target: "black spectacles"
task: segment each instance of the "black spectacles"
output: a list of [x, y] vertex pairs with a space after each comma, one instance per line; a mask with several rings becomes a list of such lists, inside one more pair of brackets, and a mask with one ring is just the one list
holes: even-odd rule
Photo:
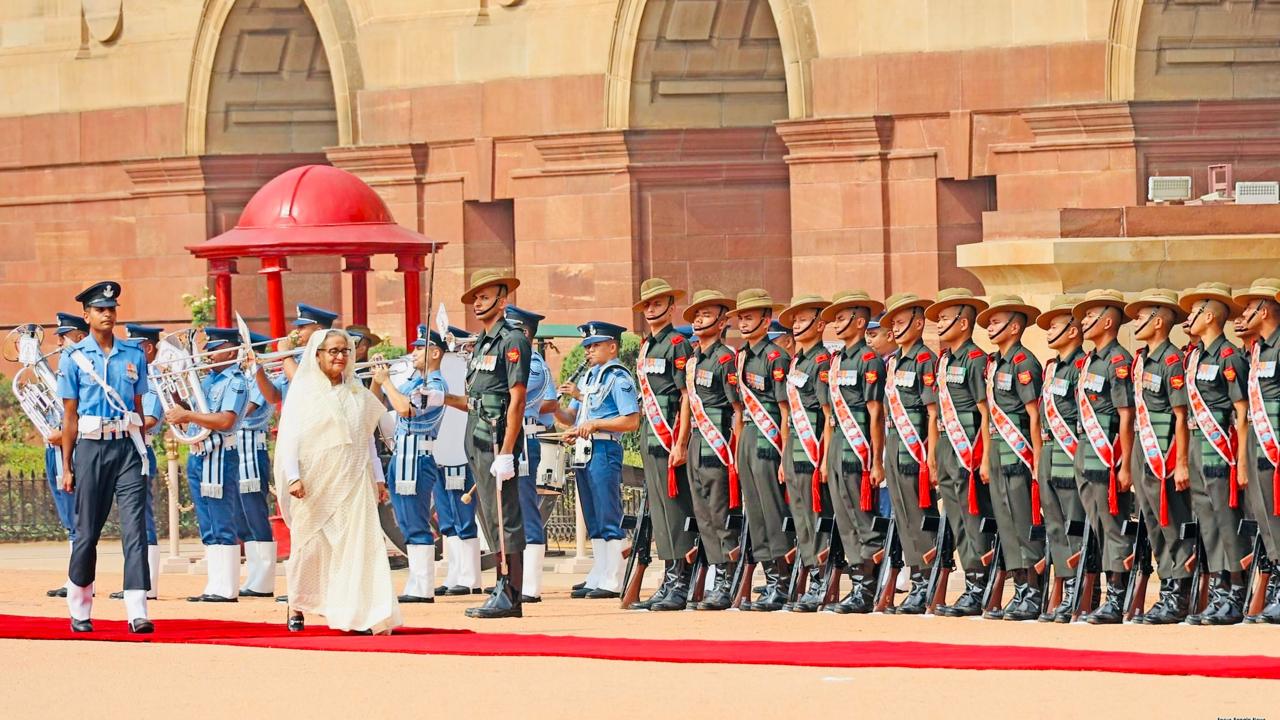
[[330, 348], [328, 349], [322, 349], [321, 352], [328, 354], [330, 358], [346, 357], [350, 355], [352, 351], [350, 348]]

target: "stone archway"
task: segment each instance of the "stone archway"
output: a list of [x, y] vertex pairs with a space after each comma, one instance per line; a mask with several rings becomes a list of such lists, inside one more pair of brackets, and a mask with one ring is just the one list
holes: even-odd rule
[[[634, 96], [633, 91], [637, 68], [638, 47], [645, 37], [659, 37], [652, 25], [670, 20], [672, 10], [684, 13], [687, 27], [698, 26], [697, 37], [677, 37], [677, 43], [710, 38], [719, 28], [722, 13], [727, 9], [743, 11], [745, 25], [740, 28], [743, 41], [752, 42], [754, 32], [764, 43], [775, 43], [781, 54], [781, 71], [779, 79], [784, 81], [787, 108], [783, 117], [797, 119], [811, 116], [811, 99], [810, 62], [817, 54], [812, 17], [806, 0], [620, 0], [606, 78], [605, 126], [615, 129], [632, 128]], [[747, 60], [760, 77], [740, 79], [754, 84], [749, 90], [763, 94], [774, 92], [769, 79], [772, 69], [752, 60]], [[753, 17], [767, 7], [773, 19]], [[725, 78], [716, 77], [702, 82], [719, 83], [723, 88]], [[651, 6], [663, 3], [661, 18]], [[723, 48], [719, 49], [717, 62], [724, 63]], [[739, 82], [739, 77], [731, 77], [730, 82]], [[687, 86], [694, 91], [694, 81]]]
[[[336, 123], [336, 133], [329, 142], [323, 130], [310, 134], [303, 132], [297, 150], [319, 150], [323, 143], [349, 146], [359, 142], [356, 94], [364, 84], [355, 41], [355, 24], [347, 0], [205, 0], [192, 59], [186, 109], [186, 152], [192, 156], [210, 153], [209, 131], [211, 94], [219, 69], [223, 71], [222, 81], [237, 74], [237, 62], [244, 62], [245, 75], [267, 72], [284, 73], [287, 61], [294, 64], [287, 69], [308, 81], [332, 81], [331, 107], [318, 99], [305, 100], [296, 109], [283, 102], [272, 113], [259, 112], [255, 119], [268, 125], [278, 120], [302, 125]], [[255, 32], [240, 14], [273, 13], [293, 17], [274, 32]], [[234, 101], [228, 109], [227, 98], [215, 97], [215, 114], [235, 111]], [[220, 148], [225, 151], [255, 151], [253, 146], [238, 147], [234, 141]], [[254, 97], [262, 109], [271, 110], [272, 97]], [[236, 32], [234, 46], [224, 41], [224, 31]], [[291, 50], [303, 52], [290, 55], [290, 40], [297, 41]], [[220, 51], [224, 67], [219, 68]]]

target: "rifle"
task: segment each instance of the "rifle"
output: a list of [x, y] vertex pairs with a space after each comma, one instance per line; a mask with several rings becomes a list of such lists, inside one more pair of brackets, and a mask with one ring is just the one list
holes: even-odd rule
[[821, 602], [822, 607], [838, 600], [840, 595], [839, 589], [841, 569], [845, 564], [842, 542], [836, 529], [834, 518], [820, 518], [819, 527], [824, 531], [829, 533], [829, 539], [826, 549], [819, 553], [819, 559], [823, 564], [822, 575], [826, 590], [825, 594]]
[[735, 563], [731, 586], [734, 590], [734, 594], [731, 607], [736, 609], [741, 607], [742, 603], [750, 598], [752, 577], [757, 563], [752, 552], [748, 519], [743, 515], [730, 515], [726, 520], [726, 525], [728, 529], [740, 527], [739, 546], [729, 553], [729, 559]]
[[902, 550], [895, 517], [876, 516], [873, 521], [873, 526], [876, 531], [884, 533], [885, 540], [883, 548], [873, 557], [874, 562], [880, 564], [874, 607], [875, 612], [883, 612], [893, 604], [898, 571], [903, 565]]
[[[786, 595], [786, 609], [799, 598], [802, 593], [800, 588], [807, 583], [807, 576], [802, 573], [802, 563], [799, 558], [798, 542], [787, 552], [784, 558], [790, 565], [790, 577]], [[789, 515], [783, 518], [783, 532], [794, 536], [796, 531], [793, 518]]]
[[1195, 551], [1193, 556], [1188, 559], [1184, 567], [1192, 571], [1191, 584], [1192, 594], [1187, 615], [1197, 614], [1201, 612], [1207, 604], [1208, 586], [1210, 573], [1207, 564], [1207, 555], [1199, 529], [1197, 520], [1180, 524], [1179, 533], [1180, 539], [1187, 540], [1194, 538], [1195, 542]]
[[1053, 588], [1053, 598], [1050, 597], [1050, 573], [1052, 569], [1052, 560], [1051, 547], [1047, 540], [1047, 531], [1046, 526], [1042, 523], [1038, 525], [1033, 524], [1029, 530], [1029, 540], [1033, 542], [1044, 542], [1044, 556], [1033, 566], [1038, 578], [1038, 582], [1042, 601], [1042, 612], [1046, 612], [1060, 603], [1063, 586], [1063, 579], [1059, 577], [1054, 577]]
[[621, 600], [621, 608], [628, 609], [639, 600], [644, 575], [651, 561], [650, 547], [652, 539], [652, 526], [649, 508], [647, 484], [642, 490], [638, 514], [624, 516], [622, 526], [624, 530], [634, 529], [633, 540], [624, 578], [624, 590]]
[[944, 601], [949, 575], [954, 568], [954, 542], [945, 509], [940, 516], [927, 515], [922, 518], [922, 532], [935, 532], [935, 541], [932, 549], [926, 552], [924, 559], [931, 567], [926, 592], [926, 613], [936, 614], [936, 607]]
[[690, 567], [690, 586], [688, 600], [691, 605], [699, 602], [704, 598], [705, 583], [708, 566], [705, 553], [703, 549], [695, 518], [689, 516], [685, 521], [685, 531], [693, 533], [693, 546], [684, 558]]
[[1239, 522], [1238, 531], [1241, 536], [1254, 538], [1251, 553], [1240, 562], [1245, 574], [1246, 595], [1244, 605], [1247, 615], [1259, 615], [1266, 603], [1266, 588], [1273, 570], [1270, 566], [1261, 534], [1256, 520], [1243, 519]]
[[1068, 559], [1068, 565], [1075, 569], [1076, 590], [1072, 610], [1072, 622], [1076, 621], [1083, 614], [1093, 610], [1093, 592], [1097, 579], [1096, 572], [1094, 568], [1098, 561], [1098, 554], [1092, 534], [1092, 525], [1087, 521], [1073, 521], [1068, 524], [1067, 535], [1082, 537], [1081, 550]]
[[1125, 596], [1125, 619], [1130, 620], [1145, 612], [1143, 608], [1149, 578], [1153, 571], [1151, 560], [1152, 552], [1144, 516], [1140, 511], [1136, 522], [1132, 520], [1125, 520], [1123, 527], [1124, 535], [1134, 537], [1132, 554], [1125, 559], [1125, 568], [1130, 571]]
[[980, 524], [980, 532], [985, 535], [994, 534], [994, 540], [990, 550], [981, 557], [982, 563], [989, 568], [987, 578], [982, 597], [982, 608], [984, 613], [996, 609], [1002, 604], [1005, 581], [1007, 577], [1007, 572], [1002, 555], [1002, 544], [994, 518], [983, 517]]

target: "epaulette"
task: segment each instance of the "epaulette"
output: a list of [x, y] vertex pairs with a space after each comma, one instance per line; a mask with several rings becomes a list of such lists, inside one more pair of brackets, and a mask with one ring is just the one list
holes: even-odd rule
[[1223, 347], [1221, 354], [1221, 358], [1228, 358], [1234, 354], [1234, 350], [1229, 344]]
[[928, 351], [919, 354], [916, 358], [916, 363], [922, 363], [929, 362], [932, 358], [932, 354]]
[[771, 350], [767, 355], [767, 361], [771, 362], [779, 358], [782, 354], [780, 350]]
[[726, 364], [732, 361], [734, 357], [732, 353], [726, 353], [718, 359], [719, 364]]
[[824, 353], [815, 358], [815, 362], [819, 364], [829, 361], [832, 357], [828, 354]]
[[1015, 364], [1023, 362], [1026, 360], [1026, 354], [1023, 352], [1019, 352], [1013, 357], [1013, 361]]
[[1126, 361], [1123, 355], [1117, 354], [1110, 359], [1111, 364], [1118, 364], [1123, 363]]
[[864, 361], [868, 361], [873, 359], [876, 357], [876, 353], [870, 350], [863, 354], [862, 359]]
[[968, 355], [969, 359], [977, 359], [982, 357], [986, 354], [980, 349], [973, 349]]
[[685, 339], [683, 335], [677, 332], [673, 336], [671, 339], [671, 344], [676, 345], [683, 343]]
[[1082, 358], [1077, 359], [1075, 363], [1075, 367], [1080, 370], [1083, 370], [1085, 366], [1085, 357], [1080, 357]]
[[1168, 355], [1165, 359], [1165, 364], [1170, 366], [1180, 364], [1181, 361], [1179, 356], [1176, 352]]

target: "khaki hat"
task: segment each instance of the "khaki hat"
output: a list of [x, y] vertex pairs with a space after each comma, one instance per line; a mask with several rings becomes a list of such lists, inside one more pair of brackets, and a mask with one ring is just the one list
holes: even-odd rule
[[720, 305], [730, 312], [735, 306], [735, 301], [718, 290], [710, 289], [704, 289], [694, 293], [688, 305], [683, 312], [683, 317], [686, 322], [692, 322], [696, 313], [702, 308], [714, 305]]
[[350, 335], [357, 335], [363, 338], [369, 342], [371, 346], [375, 346], [379, 345], [384, 341], [381, 337], [376, 335], [367, 325], [358, 324], [354, 325], [348, 325], [345, 329]]
[[638, 312], [642, 310], [645, 303], [653, 299], [664, 296], [671, 296], [675, 301], [685, 297], [685, 291], [673, 288], [665, 279], [656, 277], [645, 280], [641, 285], [639, 301], [633, 305], [633, 310]]
[[871, 298], [867, 292], [860, 290], [847, 290], [838, 292], [833, 296], [831, 304], [822, 310], [820, 318], [825, 322], [831, 322], [842, 309], [859, 307], [868, 309], [871, 315], [874, 316], [882, 312], [884, 308], [884, 304]]
[[494, 285], [504, 285], [509, 293], [515, 291], [521, 283], [510, 270], [493, 268], [484, 268], [472, 273], [469, 286], [461, 297], [461, 302], [466, 305], [473, 302], [476, 293], [483, 288]]
[[1195, 287], [1184, 290], [1179, 299], [1179, 306], [1190, 315], [1195, 303], [1205, 300], [1215, 300], [1223, 303], [1228, 309], [1228, 321], [1241, 313], [1241, 308], [1232, 295], [1230, 286], [1225, 283], [1215, 282], [1204, 282]]
[[1161, 288], [1152, 288], [1142, 291], [1137, 299], [1127, 305], [1124, 310], [1126, 316], [1136, 321], [1139, 312], [1142, 308], [1155, 306], [1169, 308], [1174, 314], [1174, 324], [1180, 323], [1187, 318], [1187, 314], [1178, 303], [1178, 293], [1172, 290]]
[[737, 296], [734, 308], [729, 311], [731, 315], [749, 310], [762, 309], [770, 310], [776, 313], [781, 310], [784, 306], [774, 303], [770, 295], [766, 290], [759, 288], [752, 288], [741, 291]]
[[1040, 314], [1035, 320], [1035, 324], [1043, 330], [1047, 330], [1054, 319], [1063, 314], [1071, 315], [1073, 308], [1084, 298], [1077, 294], [1065, 294], [1056, 296], [1050, 301], [1049, 308]]
[[1028, 323], [1034, 322], [1040, 314], [1040, 310], [1036, 307], [1026, 303], [1021, 296], [1014, 294], [992, 295], [990, 306], [979, 314], [976, 320], [977, 324], [985, 327], [992, 316], [999, 312], [1021, 313], [1025, 315]]
[[790, 305], [781, 311], [778, 319], [781, 324], [790, 329], [795, 313], [805, 309], [818, 309], [820, 318], [821, 310], [826, 308], [830, 303], [822, 296], [814, 294], [806, 294], [793, 297]]
[[987, 303], [973, 294], [971, 290], [964, 288], [947, 288], [939, 291], [935, 301], [925, 309], [924, 314], [927, 319], [933, 322], [937, 322], [941, 312], [949, 307], [966, 305], [974, 308], [976, 312], [980, 313], [988, 307]]
[[1260, 299], [1280, 300], [1280, 278], [1259, 278], [1253, 282], [1251, 286], [1236, 291], [1233, 296], [1242, 309], [1250, 300]]
[[924, 309], [933, 304], [931, 300], [920, 297], [913, 293], [897, 293], [886, 299], [886, 307], [880, 321], [882, 327], [890, 324], [892, 316], [898, 311], [916, 308]]
[[1087, 292], [1083, 298], [1072, 309], [1073, 316], [1077, 321], [1082, 320], [1085, 314], [1094, 307], [1105, 306], [1115, 307], [1121, 312], [1120, 325], [1127, 323], [1129, 319], [1124, 314], [1126, 303], [1123, 293], [1110, 289], [1095, 289]]

